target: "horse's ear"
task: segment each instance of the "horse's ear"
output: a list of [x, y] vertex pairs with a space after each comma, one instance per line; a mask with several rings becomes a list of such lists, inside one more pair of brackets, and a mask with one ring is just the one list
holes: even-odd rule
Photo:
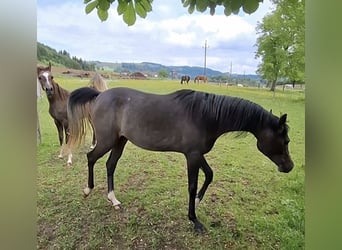
[[270, 113], [272, 114], [272, 109], [270, 109]]
[[288, 114], [283, 114], [279, 119], [279, 125], [284, 125], [286, 123], [287, 115]]
[[49, 62], [49, 66], [48, 66], [50, 73], [51, 71], [51, 62]]

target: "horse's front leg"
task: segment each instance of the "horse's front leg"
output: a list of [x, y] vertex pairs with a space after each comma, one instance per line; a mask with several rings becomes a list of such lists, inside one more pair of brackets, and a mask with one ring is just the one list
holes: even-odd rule
[[70, 133], [68, 127], [69, 126], [65, 126], [64, 128], [65, 134], [65, 142], [67, 149], [68, 154], [67, 165], [68, 166], [70, 167], [72, 164], [72, 154], [71, 149], [68, 144]]
[[198, 193], [195, 201], [195, 205], [197, 206], [203, 198], [206, 191], [209, 185], [212, 181], [213, 177], [213, 172], [209, 165], [208, 164], [205, 159], [204, 156], [200, 156], [202, 157], [200, 167], [203, 171], [205, 175], [205, 180], [203, 184], [203, 185]]
[[188, 214], [189, 220], [190, 220], [194, 223], [194, 227], [195, 231], [201, 233], [205, 232], [205, 228], [202, 224], [197, 218], [195, 211], [195, 201], [197, 190], [198, 181], [199, 167], [200, 159], [201, 155], [196, 153], [197, 154], [193, 153], [193, 154], [186, 155], [187, 160], [188, 182], [189, 201]]
[[58, 120], [54, 120], [55, 124], [57, 128], [59, 141], [60, 148], [60, 152], [59, 153], [58, 158], [62, 158], [63, 156], [63, 138], [64, 140], [63, 131], [63, 126]]

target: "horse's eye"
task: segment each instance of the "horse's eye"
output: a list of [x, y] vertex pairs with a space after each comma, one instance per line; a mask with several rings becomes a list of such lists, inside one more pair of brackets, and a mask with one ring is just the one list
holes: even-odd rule
[[51, 76], [51, 80], [52, 79], [55, 77]]

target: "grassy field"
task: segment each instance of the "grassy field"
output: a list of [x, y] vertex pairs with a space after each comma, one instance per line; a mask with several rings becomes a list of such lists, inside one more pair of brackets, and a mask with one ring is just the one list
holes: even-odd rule
[[[223, 87], [207, 84], [198, 84], [180, 85], [177, 81], [108, 80], [109, 87], [125, 86], [156, 93], [167, 93], [184, 87], [219, 94], [243, 97], [259, 104], [268, 109], [272, 109], [274, 114], [287, 113], [290, 127], [289, 136], [291, 140], [289, 147], [295, 166], [292, 172], [285, 174], [279, 173], [275, 165], [257, 150], [255, 138], [251, 135], [237, 137], [228, 134], [219, 138], [211, 152], [205, 156], [214, 173], [214, 179], [197, 210], [197, 215], [208, 231], [203, 235], [194, 234], [193, 224], [188, 221], [187, 214], [188, 201], [186, 168], [184, 156], [176, 153], [163, 153], [147, 151], [128, 143], [120, 160], [115, 175], [116, 196], [123, 204], [122, 210], [116, 210], [106, 201], [107, 191], [105, 163], [107, 156], [99, 160], [95, 168], [95, 189], [87, 199], [81, 193], [87, 182], [86, 153], [89, 148], [91, 138], [74, 153], [74, 163], [71, 169], [66, 167], [66, 159], [57, 159], [59, 149], [56, 129], [52, 120], [48, 113], [48, 103], [45, 95], [37, 104], [43, 141], [37, 146], [37, 249], [304, 249], [304, 205], [305, 137], [304, 110], [305, 96], [302, 91], [277, 91], [275, 95], [268, 90], [249, 88]], [[88, 80], [56, 76], [55, 80], [62, 86], [70, 90], [87, 85]], [[204, 175], [200, 173], [199, 186], [203, 183]]]

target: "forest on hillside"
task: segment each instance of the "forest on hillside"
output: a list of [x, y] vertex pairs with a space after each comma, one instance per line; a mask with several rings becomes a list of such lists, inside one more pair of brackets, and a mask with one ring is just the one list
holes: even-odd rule
[[90, 71], [95, 71], [95, 64], [81, 59], [82, 58], [78, 58], [75, 56], [71, 56], [67, 51], [63, 50], [57, 52], [56, 50], [45, 45], [41, 43], [37, 42], [37, 59], [39, 64], [43, 64], [47, 65], [50, 61], [52, 65], [57, 66], [62, 66], [67, 68], [74, 69]]

